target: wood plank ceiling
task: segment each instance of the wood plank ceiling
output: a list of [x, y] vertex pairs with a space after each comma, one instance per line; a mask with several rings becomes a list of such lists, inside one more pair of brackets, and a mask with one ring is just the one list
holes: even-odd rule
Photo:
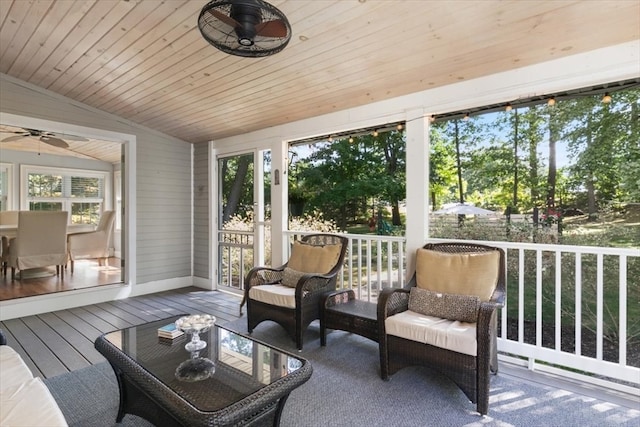
[[206, 0], [0, 0], [0, 72], [192, 143], [218, 139], [520, 67], [640, 38], [640, 0], [598, 1], [446, 0], [270, 0], [289, 18], [294, 34], [286, 50], [267, 58], [245, 58], [227, 55], [208, 44], [201, 36], [195, 21]]

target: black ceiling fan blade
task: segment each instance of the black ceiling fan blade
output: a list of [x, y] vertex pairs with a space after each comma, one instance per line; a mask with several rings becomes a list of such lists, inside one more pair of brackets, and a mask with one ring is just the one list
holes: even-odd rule
[[56, 137], [44, 135], [40, 137], [40, 141], [49, 145], [61, 148], [67, 148], [69, 147], [68, 143], [61, 139]]
[[280, 37], [278, 38], [286, 37], [288, 32], [287, 27], [283, 21], [278, 19], [261, 23], [255, 26], [257, 36], [268, 37]]

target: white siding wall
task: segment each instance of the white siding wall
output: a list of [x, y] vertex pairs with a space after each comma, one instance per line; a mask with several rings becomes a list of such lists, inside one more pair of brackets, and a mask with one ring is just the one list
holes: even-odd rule
[[[128, 279], [130, 284], [137, 285], [149, 282], [168, 281], [179, 278], [184, 287], [191, 284], [192, 200], [191, 171], [191, 144], [132, 123], [124, 119], [101, 111], [2, 74], [0, 74], [0, 122], [12, 115], [28, 117], [69, 125], [72, 129], [76, 128], [91, 129], [95, 137], [101, 134], [119, 134], [132, 136], [135, 151], [132, 155], [134, 162], [131, 166], [137, 199], [129, 201], [130, 207], [135, 213], [128, 228], [134, 232], [133, 258], [128, 260], [128, 268], [136, 274]], [[46, 129], [53, 132], [59, 129]]]
[[210, 216], [210, 197], [209, 159], [212, 154], [207, 143], [194, 144], [194, 237], [194, 276], [203, 279], [211, 279], [210, 274], [210, 255], [209, 240], [210, 232], [209, 228]]

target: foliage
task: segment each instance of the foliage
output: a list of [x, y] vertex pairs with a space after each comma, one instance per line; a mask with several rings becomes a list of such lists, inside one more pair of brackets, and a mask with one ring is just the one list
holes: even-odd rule
[[363, 221], [370, 217], [369, 210], [371, 204], [388, 205], [392, 208], [392, 221], [398, 226], [400, 222], [399, 204], [405, 197], [405, 140], [403, 132], [398, 131], [382, 132], [377, 136], [364, 135], [316, 143], [308, 156], [296, 155], [297, 160], [294, 164], [296, 189], [301, 190], [308, 196], [308, 205], [311, 209], [323, 212], [326, 217], [335, 218], [337, 225], [344, 230], [350, 222]]

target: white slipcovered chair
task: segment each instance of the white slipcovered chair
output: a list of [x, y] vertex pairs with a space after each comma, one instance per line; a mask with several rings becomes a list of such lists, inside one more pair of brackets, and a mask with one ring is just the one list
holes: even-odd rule
[[55, 265], [57, 274], [64, 278], [64, 267], [66, 260], [66, 238], [68, 218], [68, 211], [19, 211], [18, 226], [16, 237], [10, 240], [8, 258], [8, 265], [11, 269], [11, 279], [15, 280], [15, 269], [22, 271], [28, 269]]
[[[17, 228], [18, 220], [18, 211], [0, 211], [0, 225], [6, 225], [10, 226], [15, 225]], [[8, 263], [8, 256], [10, 236], [2, 235], [1, 238], [2, 245], [1, 260], [1, 266], [4, 274], [6, 275], [6, 271]]]
[[115, 218], [115, 211], [108, 210], [103, 212], [97, 227], [94, 231], [70, 234], [67, 239], [69, 260], [71, 265], [71, 274], [74, 270], [74, 261], [80, 259], [98, 259], [99, 265], [109, 257], [109, 244], [111, 240]]

